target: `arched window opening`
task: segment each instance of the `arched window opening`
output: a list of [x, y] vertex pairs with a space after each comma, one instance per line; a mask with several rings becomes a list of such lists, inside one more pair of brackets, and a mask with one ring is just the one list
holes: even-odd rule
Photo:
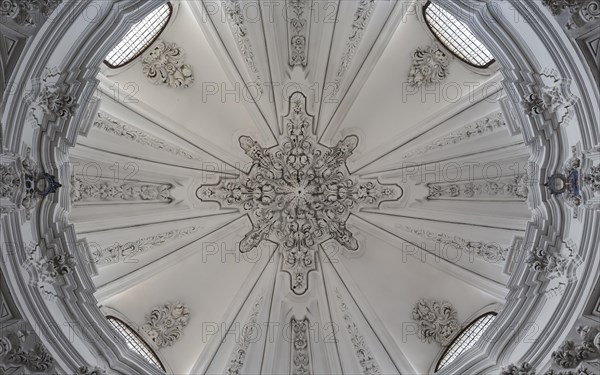
[[149, 345], [128, 325], [121, 320], [112, 316], [107, 316], [107, 319], [121, 336], [125, 339], [128, 347], [139, 354], [150, 363], [165, 372], [165, 368], [159, 359]]
[[492, 55], [479, 39], [477, 39], [468, 26], [456, 18], [442, 7], [428, 0], [424, 7], [424, 17], [427, 25], [441, 43], [451, 52], [462, 61], [472, 66], [479, 68], [488, 68], [495, 60]]
[[110, 68], [118, 68], [124, 66], [138, 57], [155, 41], [164, 29], [170, 19], [172, 12], [172, 4], [166, 3], [157, 8], [145, 17], [144, 19], [132, 26], [124, 37], [113, 49], [108, 55], [104, 61]]
[[473, 321], [464, 329], [461, 332], [452, 342], [448, 347], [439, 360], [435, 370], [437, 372], [451, 363], [458, 358], [458, 357], [471, 348], [480, 340], [487, 329], [491, 326], [497, 315], [495, 312], [490, 312], [481, 316]]

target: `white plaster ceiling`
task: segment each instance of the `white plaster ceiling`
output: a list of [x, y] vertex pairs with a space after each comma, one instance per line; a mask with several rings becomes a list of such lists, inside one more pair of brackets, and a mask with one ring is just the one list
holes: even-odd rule
[[[421, 342], [415, 335], [404, 336], [403, 325], [412, 322], [411, 309], [420, 298], [448, 300], [456, 307], [461, 324], [486, 306], [503, 301], [510, 268], [510, 255], [500, 263], [466, 255], [463, 248], [461, 259], [412, 251], [411, 243], [435, 249], [437, 235], [499, 245], [506, 250], [523, 234], [530, 215], [525, 198], [501, 192], [503, 188], [525, 173], [528, 156], [520, 134], [510, 132], [510, 123], [494, 131], [440, 145], [438, 140], [495, 114], [502, 118], [502, 90], [498, 84], [494, 100], [485, 100], [480, 85], [497, 81], [497, 76], [476, 74], [455, 58], [451, 63], [448, 81], [463, 91], [457, 100], [422, 98], [422, 89], [405, 96], [413, 49], [430, 44], [432, 38], [409, 1], [378, 1], [336, 95], [326, 94], [328, 84], [334, 81], [359, 1], [313, 1], [314, 9], [321, 9], [311, 18], [306, 66], [289, 66], [285, 3], [276, 3], [271, 10], [252, 2], [262, 12], [255, 22], [248, 22], [248, 34], [258, 73], [250, 71], [221, 10], [211, 11], [219, 2], [180, 2], [161, 38], [178, 44], [185, 52], [185, 62], [193, 67], [194, 86], [176, 89], [152, 84], [143, 76], [140, 59], [115, 72], [103, 67], [100, 74], [100, 113], [165, 142], [169, 147], [157, 148], [92, 127], [86, 136], [80, 136], [71, 156], [74, 174], [84, 178], [99, 165], [104, 181], [118, 185], [137, 183], [170, 184], [170, 201], [107, 201], [101, 198], [73, 203], [70, 216], [80, 238], [85, 238], [92, 253], [115, 244], [134, 243], [154, 236], [193, 227], [194, 231], [147, 247], [133, 258], [95, 267], [98, 304], [118, 311], [132, 323], [140, 324], [153, 306], [177, 300], [188, 304], [192, 316], [181, 341], [158, 353], [175, 374], [205, 371], [223, 372], [234, 344], [225, 334], [233, 322], [243, 323], [256, 300], [262, 296], [259, 322], [286, 323], [291, 317], [305, 315], [322, 326], [329, 321], [339, 324], [338, 346], [314, 340], [311, 360], [317, 370], [360, 372], [334, 296], [336, 289], [346, 300], [381, 368], [391, 372], [427, 373], [442, 347]], [[294, 83], [307, 95], [307, 112], [314, 117], [316, 133], [323, 145], [331, 146], [350, 133], [359, 136], [359, 144], [347, 164], [355, 177], [378, 179], [379, 183], [400, 185], [404, 195], [398, 200], [351, 214], [347, 224], [361, 246], [354, 254], [327, 240], [318, 254], [317, 271], [309, 274], [309, 290], [299, 297], [289, 290], [289, 275], [279, 269], [280, 254], [270, 242], [247, 254], [240, 254], [236, 247], [253, 225], [246, 212], [197, 199], [196, 189], [248, 171], [251, 161], [239, 145], [240, 136], [251, 136], [264, 147], [276, 146], [289, 106], [289, 94], [278, 88]], [[429, 183], [447, 183], [455, 163], [463, 174], [457, 184], [484, 184], [490, 168], [501, 171], [500, 193], [427, 200]], [[289, 344], [261, 337], [263, 345], [249, 350], [247, 371], [286, 372]], [[254, 103], [242, 89], [257, 76], [276, 84]], [[207, 335], [207, 326], [215, 324], [219, 331]], [[406, 156], [425, 146], [426, 151]], [[232, 90], [223, 98], [221, 89]], [[120, 177], [114, 182], [115, 165]], [[322, 252], [331, 244], [333, 253]]]

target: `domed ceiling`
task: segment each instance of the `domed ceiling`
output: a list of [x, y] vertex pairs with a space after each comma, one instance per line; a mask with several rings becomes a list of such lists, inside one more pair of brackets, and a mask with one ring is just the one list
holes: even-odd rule
[[[535, 77], [556, 90], [535, 94], [514, 110], [515, 91], [505, 80], [518, 75], [500, 58], [488, 67], [478, 69], [462, 61], [439, 42], [423, 18], [424, 1], [325, 0], [229, 1], [171, 1], [173, 12], [163, 32], [138, 58], [120, 68], [103, 65], [92, 71], [99, 84], [85, 105], [74, 104], [80, 124], [71, 148], [62, 154], [61, 177], [65, 222], [71, 223], [80, 252], [78, 262], [91, 277], [93, 294], [103, 316], [113, 316], [129, 324], [154, 351], [168, 373], [431, 374], [442, 355], [461, 330], [485, 313], [499, 314], [491, 333], [500, 336], [513, 319], [504, 311], [508, 300], [522, 305], [522, 313], [536, 309], [525, 306], [523, 284], [536, 290], [535, 272], [546, 272], [540, 299], [549, 303], [548, 318], [560, 303], [544, 294], [549, 290], [564, 292], [564, 280], [580, 278], [584, 268], [595, 274], [597, 268], [588, 252], [575, 258], [573, 248], [593, 240], [591, 219], [598, 221], [597, 150], [578, 143], [558, 158], [540, 147], [566, 149], [565, 144], [551, 140], [575, 117], [572, 109], [580, 96], [570, 93], [552, 70]], [[573, 162], [577, 160], [578, 197], [560, 203], [577, 217], [553, 221], [557, 204], [541, 207], [542, 198], [556, 200], [543, 184], [540, 161], [560, 175], [551, 182], [573, 181]], [[550, 108], [555, 116], [550, 130], [524, 131], [523, 123]], [[120, 36], [154, 6], [119, 22]], [[549, 227], [569, 224], [578, 235], [562, 236]], [[527, 244], [548, 241], [555, 257]], [[521, 334], [537, 337], [540, 332], [519, 325]], [[497, 341], [485, 340], [476, 347], [489, 349]], [[515, 342], [511, 348], [520, 354], [528, 351]], [[588, 138], [598, 141], [598, 130]], [[67, 148], [56, 140], [58, 151]]]
[[[212, 10], [194, 2], [181, 2], [159, 41], [180, 49], [183, 61], [194, 72], [191, 87], [173, 87], [147, 79], [144, 56], [117, 71], [102, 67], [98, 115], [70, 154], [74, 169], [70, 218], [79, 236], [88, 244], [98, 272], [94, 279], [100, 304], [141, 325], [153, 306], [178, 301], [188, 306], [191, 315], [180, 341], [159, 351], [174, 373], [219, 372], [230, 357], [242, 327], [252, 318], [264, 334], [271, 329], [274, 340], [248, 347], [244, 373], [294, 373], [294, 351], [283, 333], [293, 321], [308, 321], [311, 327], [309, 368], [318, 373], [360, 373], [367, 359], [384, 373], [426, 373], [442, 347], [424, 342], [405, 326], [413, 324], [412, 309], [421, 298], [451, 302], [462, 324], [485, 308], [501, 302], [506, 293], [507, 265], [511, 245], [523, 235], [528, 220], [526, 168], [529, 155], [520, 134], [512, 134], [500, 107], [503, 95], [494, 67], [480, 75], [455, 58], [448, 66], [447, 86], [431, 85], [417, 89], [407, 85], [414, 49], [431, 45], [434, 39], [410, 2], [349, 1], [332, 8], [330, 2], [299, 2], [273, 4], [272, 19], [260, 21], [251, 18], [258, 5], [235, 2]], [[293, 41], [299, 34], [304, 40], [299, 47]], [[347, 330], [348, 318], [358, 331]], [[346, 358], [330, 364], [330, 356]], [[337, 347], [328, 337], [339, 338]]]

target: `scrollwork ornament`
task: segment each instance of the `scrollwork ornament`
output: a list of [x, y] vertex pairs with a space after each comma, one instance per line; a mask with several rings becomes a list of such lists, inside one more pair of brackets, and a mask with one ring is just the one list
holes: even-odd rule
[[54, 360], [51, 355], [41, 343], [35, 343], [31, 349], [27, 349], [23, 347], [23, 343], [20, 343], [8, 351], [4, 357], [3, 362], [9, 364], [11, 364], [23, 367], [32, 372], [47, 372], [54, 367]]
[[228, 375], [235, 375], [240, 374], [245, 362], [247, 351], [256, 333], [258, 316], [264, 299], [262, 296], [256, 300], [246, 324], [243, 326], [241, 338], [237, 342], [229, 360], [229, 365], [224, 372]]
[[154, 307], [146, 317], [146, 321], [141, 328], [144, 333], [146, 333], [158, 348], [169, 347], [179, 340], [183, 334], [183, 328], [188, 324], [190, 316], [189, 310], [187, 306], [179, 301], [174, 303], [168, 303], [164, 305]]
[[254, 250], [264, 239], [280, 243], [283, 254], [283, 270], [291, 275], [291, 289], [298, 295], [305, 293], [308, 288], [308, 273], [316, 269], [315, 253], [320, 242], [329, 239], [334, 239], [350, 251], [358, 250], [358, 242], [345, 225], [349, 215], [362, 207], [378, 207], [381, 202], [399, 199], [402, 190], [396, 185], [382, 185], [374, 181], [362, 181], [350, 175], [345, 163], [358, 144], [358, 136], [348, 136], [331, 148], [319, 145], [312, 130], [312, 118], [306, 112], [306, 98], [298, 92], [290, 97], [290, 113], [284, 120], [286, 132], [280, 139], [279, 146], [269, 149], [264, 148], [256, 141], [246, 136], [240, 137], [240, 146], [253, 161], [253, 165], [248, 174], [236, 179], [223, 179], [216, 185], [199, 187], [197, 194], [201, 200], [215, 201], [225, 206], [235, 206], [248, 213], [253, 225], [252, 230], [240, 242], [239, 249], [242, 253]]
[[552, 358], [555, 364], [563, 368], [569, 369], [577, 367], [580, 363], [600, 358], [600, 347], [598, 346], [600, 341], [600, 326], [588, 327], [590, 326], [580, 326], [577, 330], [581, 338], [581, 342], [577, 343], [571, 340], [567, 340], [562, 343], [557, 350], [552, 353]]
[[296, 375], [308, 375], [312, 373], [311, 368], [311, 361], [309, 345], [309, 319], [297, 320], [293, 318], [291, 321], [292, 339], [292, 360], [290, 373]]
[[103, 369], [98, 367], [82, 366], [80, 367], [79, 367], [75, 375], [103, 375], [107, 374], [106, 370]]
[[20, 25], [28, 27], [32, 27], [37, 25], [37, 18], [40, 16], [47, 18], [58, 6], [63, 0], [0, 0], [0, 17], [7, 17]]
[[423, 342], [430, 343], [435, 342], [443, 346], [447, 346], [461, 329], [457, 317], [456, 309], [448, 302], [442, 301], [420, 299], [413, 310], [412, 317], [417, 323], [419, 327], [417, 332], [419, 337]]
[[174, 43], [169, 42], [159, 39], [148, 53], [147, 53], [142, 60], [143, 75], [147, 77], [149, 81], [157, 85], [166, 85], [175, 88], [184, 88], [192, 86], [194, 78], [191, 66], [184, 63], [184, 51]]
[[412, 64], [408, 78], [408, 84], [415, 87], [419, 87], [444, 81], [449, 76], [449, 65], [452, 58], [446, 54], [438, 44], [435, 43], [425, 47], [420, 47], [415, 50], [412, 55]]
[[513, 364], [511, 364], [501, 370], [500, 375], [536, 375], [536, 371], [528, 362], [524, 362], [519, 365]]
[[559, 254], [554, 254], [546, 250], [540, 249], [533, 249], [529, 254], [525, 261], [534, 271], [545, 273], [548, 278], [551, 279], [564, 275], [569, 260], [564, 258]]
[[348, 71], [361, 42], [372, 15], [377, 5], [376, 0], [360, 0], [353, 17], [352, 27], [348, 36], [346, 43], [336, 74], [334, 85], [336, 94], [339, 91], [342, 81]]
[[52, 175], [42, 172], [31, 156], [31, 149], [28, 147], [25, 152], [25, 156], [15, 155], [7, 155], [7, 162], [0, 163], [0, 182], [2, 182], [0, 189], [0, 216], [19, 209], [24, 209], [26, 219], [30, 221], [32, 211], [37, 204], [46, 196], [57, 191], [61, 186]]

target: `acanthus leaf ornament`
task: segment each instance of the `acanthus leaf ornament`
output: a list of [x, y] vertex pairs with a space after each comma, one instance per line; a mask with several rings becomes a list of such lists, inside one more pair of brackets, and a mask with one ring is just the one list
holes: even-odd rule
[[175, 229], [150, 236], [144, 237], [133, 242], [122, 244], [118, 243], [108, 247], [96, 250], [92, 254], [94, 263], [101, 265], [112, 264], [119, 262], [133, 261], [135, 256], [145, 252], [155, 247], [160, 246], [170, 241], [186, 237], [195, 233], [201, 228], [198, 226], [191, 226], [179, 229]]
[[90, 182], [85, 177], [73, 176], [71, 180], [71, 199], [73, 203], [81, 202], [100, 201], [155, 201], [172, 202], [171, 192], [173, 185], [169, 184], [144, 183], [132, 181], [122, 182], [99, 181]]
[[557, 366], [568, 369], [577, 367], [582, 362], [600, 359], [600, 326], [581, 326], [576, 329], [582, 339], [579, 343], [571, 340], [567, 340], [562, 343], [557, 350], [552, 353], [552, 359]]
[[229, 364], [225, 371], [226, 375], [236, 375], [240, 374], [244, 365], [248, 349], [257, 332], [257, 328], [261, 328], [257, 324], [258, 315], [264, 299], [261, 295], [256, 301], [252, 308], [251, 312], [246, 323], [242, 328], [242, 333], [239, 341], [238, 339], [228, 362]]
[[355, 355], [362, 368], [364, 375], [372, 375], [381, 374], [380, 368], [372, 352], [368, 346], [358, 327], [354, 321], [347, 305], [339, 290], [336, 288], [335, 292], [338, 305], [343, 316], [345, 325], [355, 351]]
[[533, 369], [531, 365], [527, 362], [524, 362], [519, 365], [517, 364], [511, 364], [501, 370], [500, 375], [536, 375], [535, 369]]
[[62, 185], [56, 181], [54, 176], [40, 170], [37, 164], [31, 157], [31, 148], [26, 148], [24, 156], [3, 154], [3, 158], [0, 162], [0, 182], [3, 184], [0, 187], [0, 215], [4, 215], [16, 210], [21, 209], [25, 209], [25, 216], [28, 221], [31, 217], [31, 213], [35, 207], [42, 199], [48, 195], [56, 192]]
[[341, 57], [334, 81], [336, 94], [339, 91], [342, 81], [346, 74], [357, 51], [369, 22], [377, 4], [375, 0], [360, 0], [354, 14], [352, 27], [347, 39], [345, 47]]
[[417, 322], [418, 326], [417, 334], [422, 341], [428, 343], [436, 342], [442, 346], [446, 346], [450, 344], [452, 340], [460, 331], [460, 325], [457, 319], [457, 312], [449, 302], [443, 301], [430, 300], [420, 299], [414, 308], [412, 314], [412, 318]]
[[419, 87], [442, 82], [449, 76], [449, 65], [452, 58], [436, 43], [424, 47], [420, 47], [415, 50], [412, 55], [412, 65], [408, 77], [408, 84], [415, 87]]
[[222, 0], [221, 3], [232, 33], [237, 42], [238, 48], [248, 68], [254, 79], [253, 85], [257, 87], [258, 90], [262, 95], [263, 91], [263, 81], [256, 65], [254, 51], [249, 37], [243, 6], [241, 0]]
[[378, 207], [381, 202], [400, 199], [402, 189], [396, 185], [383, 185], [371, 180], [360, 180], [351, 176], [346, 166], [346, 161], [358, 144], [358, 136], [348, 136], [332, 147], [326, 147], [317, 143], [316, 136], [312, 131], [312, 117], [306, 113], [306, 97], [299, 92], [290, 96], [290, 114], [284, 119], [285, 131], [278, 145], [268, 150], [248, 136], [240, 137], [240, 146], [253, 161], [253, 165], [248, 174], [235, 179], [223, 179], [216, 185], [199, 187], [197, 194], [201, 200], [218, 202], [225, 206], [235, 206], [248, 213], [253, 225], [252, 230], [246, 234], [239, 246], [241, 252], [251, 251], [263, 241], [268, 239], [280, 244], [283, 255], [283, 270], [289, 273], [291, 278], [291, 289], [301, 296], [308, 288], [308, 273], [316, 269], [315, 254], [320, 242], [330, 239], [334, 239], [349, 250], [358, 250], [358, 242], [346, 226], [346, 222], [351, 213], [356, 212], [362, 207]]
[[592, 202], [595, 195], [600, 195], [600, 185], [598, 181], [600, 180], [600, 165], [591, 165], [591, 163], [585, 155], [578, 155], [577, 146], [571, 147], [572, 157], [567, 160], [561, 170], [557, 171], [548, 177], [545, 185], [551, 195], [559, 197], [573, 210], [573, 218], [578, 218], [581, 208], [599, 208], [600, 204]]
[[191, 87], [194, 81], [194, 78], [191, 66], [184, 63], [184, 50], [176, 44], [159, 39], [147, 54], [142, 58], [142, 67], [144, 76], [146, 76], [148, 80], [156, 85], [166, 85], [175, 88], [184, 88]]
[[313, 373], [311, 366], [311, 359], [309, 331], [309, 320], [306, 318], [299, 320], [292, 318], [291, 323], [291, 334], [292, 356], [290, 373], [294, 375], [309, 375]]
[[461, 143], [473, 138], [490, 134], [492, 134], [498, 130], [503, 128], [507, 125], [501, 112], [496, 112], [469, 124], [468, 124], [441, 137], [437, 138], [432, 142], [426, 145], [410, 151], [404, 154], [403, 158], [411, 158], [415, 156], [422, 155], [442, 148], [447, 146]]
[[0, 371], [7, 370], [7, 374], [40, 373], [48, 373], [54, 369], [54, 359], [45, 347], [35, 335], [30, 335], [28, 330], [18, 330], [0, 337]]
[[179, 301], [174, 303], [168, 303], [161, 306], [154, 307], [146, 317], [146, 322], [141, 326], [141, 330], [151, 339], [158, 348], [162, 348], [171, 346], [176, 342], [180, 340], [183, 333], [183, 328], [188, 325], [190, 315], [188, 307]]
[[104, 369], [97, 367], [86, 366], [83, 366], [79, 367], [75, 375], [104, 375], [107, 373]]
[[497, 181], [493, 180], [481, 180], [451, 183], [428, 183], [429, 194], [426, 199], [443, 199], [462, 198], [477, 199], [480, 197], [487, 199], [493, 198], [497, 200], [511, 200], [515, 199], [520, 200], [526, 200], [529, 194], [527, 175], [521, 175], [510, 179], [506, 179]]
[[99, 112], [97, 118], [93, 123], [93, 127], [113, 135], [124, 138], [130, 141], [146, 146], [150, 147], [156, 150], [166, 152], [184, 159], [201, 161], [201, 159], [195, 156], [178, 146], [173, 145], [156, 136], [138, 128], [113, 118], [108, 114], [104, 112]]
[[38, 126], [43, 126], [45, 123], [44, 119], [54, 122], [63, 119], [67, 119], [73, 116], [78, 106], [75, 93], [76, 84], [70, 84], [65, 81], [66, 73], [61, 72], [56, 69], [45, 69], [40, 77], [32, 81], [32, 87], [25, 99], [30, 106], [29, 111], [31, 122]]
[[563, 18], [563, 13], [567, 13], [568, 18], [564, 26], [569, 30], [579, 28], [597, 21], [600, 17], [600, 0], [543, 0], [543, 4], [548, 7], [552, 14], [558, 18]]
[[18, 24], [30, 27], [36, 26], [36, 19], [40, 16], [47, 18], [60, 4], [63, 0], [2, 0], [0, 3], [0, 17], [7, 17], [13, 20]]
[[568, 259], [564, 258], [561, 254], [555, 254], [549, 251], [541, 249], [533, 249], [529, 254], [525, 261], [534, 271], [545, 273], [550, 280], [564, 275], [568, 264]]
[[543, 121], [545, 115], [551, 115], [556, 117], [557, 124], [560, 126], [566, 126], [574, 115], [573, 107], [578, 98], [570, 92], [571, 79], [560, 78], [558, 72], [552, 69], [546, 69], [541, 73], [537, 74], [539, 82], [526, 88], [530, 92], [523, 99], [522, 106], [525, 113], [531, 117], [540, 117]]
[[[501, 263], [506, 260], [509, 249], [501, 246], [495, 243], [486, 243], [479, 241], [471, 241], [456, 235], [452, 236], [445, 233], [438, 233], [420, 228], [415, 228], [407, 226], [403, 226], [402, 229], [407, 232], [418, 236], [424, 239], [432, 241], [443, 246], [449, 246], [455, 249], [480, 257], [489, 262], [494, 263]], [[439, 250], [444, 250], [443, 248]]]
[[304, 67], [308, 64], [307, 52], [308, 28], [310, 24], [306, 18], [306, 13], [310, 11], [310, 5], [312, 0], [287, 0], [286, 17], [288, 24], [288, 32], [290, 37], [289, 48], [289, 65], [293, 67], [299, 65]]

